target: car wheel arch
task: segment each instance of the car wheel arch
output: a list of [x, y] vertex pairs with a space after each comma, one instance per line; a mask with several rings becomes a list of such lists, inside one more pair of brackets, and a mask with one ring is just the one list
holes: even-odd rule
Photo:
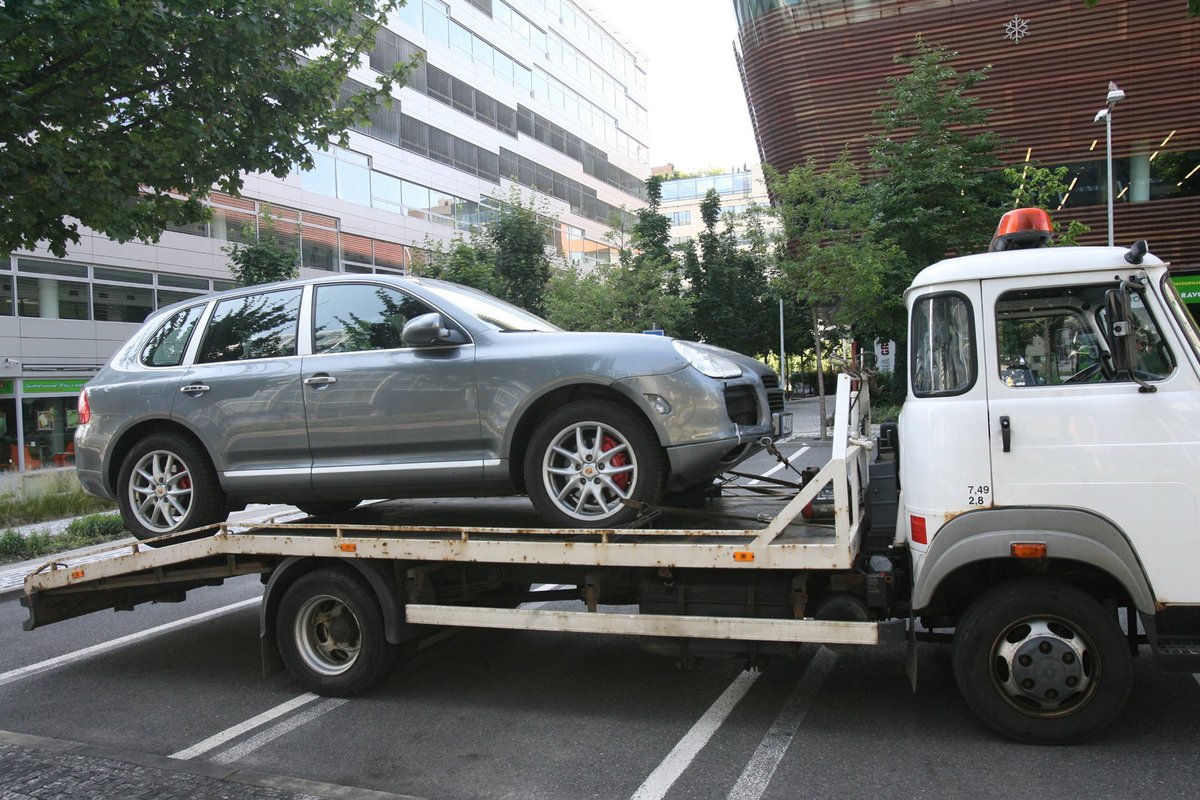
[[108, 462], [105, 466], [105, 482], [112, 492], [118, 492], [119, 474], [127, 454], [141, 441], [153, 435], [176, 435], [186, 437], [200, 449], [214, 466], [219, 482], [221, 474], [211, 451], [194, 432], [184, 425], [166, 418], [144, 420], [120, 433], [115, 444], [109, 449]]
[[524, 463], [530, 440], [534, 430], [551, 409], [573, 402], [586, 399], [610, 400], [619, 404], [648, 422], [661, 447], [663, 442], [663, 432], [622, 388], [612, 384], [575, 384], [555, 387], [534, 398], [530, 398], [525, 406], [515, 415], [517, 423], [509, 426], [505, 446], [511, 479], [519, 491], [524, 492]]

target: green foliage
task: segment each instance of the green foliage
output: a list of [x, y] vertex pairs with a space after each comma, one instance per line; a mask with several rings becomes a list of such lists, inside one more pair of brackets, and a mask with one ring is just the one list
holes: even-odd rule
[[127, 535], [119, 514], [96, 514], [74, 520], [60, 533], [56, 534], [40, 531], [22, 534], [10, 529], [0, 535], [0, 561], [19, 561], [71, 550], [123, 538]]
[[987, 69], [960, 72], [949, 64], [958, 55], [941, 47], [928, 45], [918, 34], [915, 55], [895, 59], [909, 70], [899, 77], [888, 77], [889, 87], [881, 92], [887, 101], [873, 116], [882, 133], [869, 136], [872, 172], [878, 176], [872, 185], [872, 204], [880, 224], [880, 234], [896, 243], [908, 259], [908, 269], [896, 275], [897, 280], [886, 287], [892, 294], [899, 294], [918, 270], [951, 254], [979, 253], [987, 246], [1006, 192], [999, 154], [1004, 142], [986, 127], [988, 114], [969, 92], [987, 77]]
[[0, 500], [0, 528], [15, 527], [50, 520], [61, 519], [95, 512], [110, 511], [116, 507], [114, 503], [86, 494], [72, 477], [73, 486], [66, 491], [35, 494], [4, 496]]
[[720, 195], [710, 188], [701, 204], [700, 213], [705, 227], [699, 236], [699, 252], [697, 258], [694, 248], [685, 251], [684, 270], [688, 286], [687, 295], [692, 301], [692, 337], [711, 344], [751, 354], [764, 353], [777, 348], [776, 298], [768, 281], [771, 267], [769, 249], [759, 213], [750, 213], [744, 225], [751, 247], [739, 248], [735, 220], [727, 218], [724, 230], [717, 231], [721, 207]]
[[156, 241], [164, 227], [204, 221], [209, 213], [201, 201], [213, 186], [237, 195], [245, 172], [268, 172], [281, 178], [296, 166], [312, 167], [309, 147], [345, 142], [345, 129], [366, 116], [406, 75], [412, 64], [400, 64], [359, 93], [339, 100], [349, 70], [358, 64], [396, 0], [11, 0], [0, 5], [0, 231], [0, 254], [46, 242], [53, 253], [64, 257], [68, 242], [79, 242], [79, 223], [119, 241]]
[[243, 226], [243, 238], [247, 243], [233, 243], [221, 248], [230, 258], [230, 270], [237, 283], [242, 286], [259, 285], [294, 278], [299, 274], [299, 254], [297, 242], [284, 240], [278, 232], [269, 206], [264, 206], [257, 231], [252, 225]]
[[445, 249], [440, 242], [426, 242], [432, 254], [429, 261], [418, 270], [419, 274], [464, 284], [492, 294], [539, 315], [544, 315], [546, 286], [551, 277], [551, 259], [547, 252], [558, 221], [531, 201], [527, 205], [516, 188], [506, 201], [500, 201], [494, 215], [480, 228], [473, 229], [468, 240], [458, 239]]
[[[1005, 167], [1003, 171], [1006, 179], [1013, 187], [1011, 194], [1013, 208], [1036, 207], [1051, 212], [1055, 211], [1069, 190], [1066, 178], [1069, 172], [1069, 167], [1045, 168], [1032, 161], [1017, 167]], [[1077, 220], [1071, 220], [1065, 232], [1059, 222], [1052, 215], [1053, 225], [1058, 238], [1050, 243], [1064, 246], [1077, 244], [1079, 236], [1089, 231], [1091, 227]]]
[[780, 254], [781, 277], [779, 283], [784, 293], [806, 308], [823, 308], [822, 321], [851, 328], [855, 336], [870, 341], [877, 337], [891, 339], [903, 336], [905, 314], [901, 290], [894, 289], [903, 258], [895, 245], [881, 239], [868, 202], [868, 191], [848, 154], [844, 152], [828, 169], [820, 172], [812, 159], [784, 175], [768, 168], [766, 177], [777, 202], [787, 249]]

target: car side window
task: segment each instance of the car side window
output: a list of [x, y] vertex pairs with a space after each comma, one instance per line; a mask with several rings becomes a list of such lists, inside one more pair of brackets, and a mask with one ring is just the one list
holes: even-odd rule
[[[1021, 387], [1083, 383], [1111, 383], [1131, 380], [1127, 374], [1112, 369], [1110, 355], [1102, 333], [1105, 328], [1105, 292], [1113, 286], [1109, 285], [1067, 286], [1007, 292], [999, 297], [997, 303], [997, 332], [999, 376], [1008, 386]], [[1163, 379], [1174, 370], [1174, 360], [1162, 337], [1158, 326], [1137, 294], [1132, 297], [1134, 334], [1137, 338], [1137, 360], [1134, 371], [1144, 380]]]
[[373, 284], [336, 284], [316, 287], [314, 307], [314, 353], [321, 354], [391, 349], [403, 347], [402, 338], [403, 327], [408, 320], [435, 310], [422, 301], [394, 288]]
[[189, 340], [206, 305], [200, 304], [179, 311], [167, 319], [147, 341], [141, 352], [140, 360], [143, 365], [152, 367], [167, 366], [178, 366], [182, 361]]
[[920, 397], [950, 396], [966, 392], [975, 384], [976, 362], [974, 328], [971, 306], [966, 297], [954, 292], [921, 298], [914, 303], [912, 313], [912, 327], [910, 335], [911, 361], [911, 385], [914, 395]]
[[214, 363], [296, 355], [296, 349], [301, 289], [292, 289], [232, 298], [221, 301], [216, 305], [197, 359], [197, 363]]

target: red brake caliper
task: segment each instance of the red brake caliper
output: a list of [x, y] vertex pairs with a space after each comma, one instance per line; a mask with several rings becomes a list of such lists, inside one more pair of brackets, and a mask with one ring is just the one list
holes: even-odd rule
[[[615, 476], [611, 479], [622, 491], [627, 491], [631, 482], [632, 473], [625, 472]], [[612, 467], [621, 467], [628, 466], [630, 462], [627, 452], [615, 454], [609, 462]], [[601, 442], [602, 451], [607, 452], [618, 447], [619, 443], [615, 438], [609, 435], [604, 435]]]

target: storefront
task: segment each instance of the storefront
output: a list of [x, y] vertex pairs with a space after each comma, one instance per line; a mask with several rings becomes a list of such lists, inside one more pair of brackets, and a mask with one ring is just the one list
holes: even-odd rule
[[78, 424], [77, 399], [87, 378], [61, 378], [43, 379], [25, 378], [21, 379], [0, 379], [0, 470], [30, 471], [74, 466], [74, 431]]

